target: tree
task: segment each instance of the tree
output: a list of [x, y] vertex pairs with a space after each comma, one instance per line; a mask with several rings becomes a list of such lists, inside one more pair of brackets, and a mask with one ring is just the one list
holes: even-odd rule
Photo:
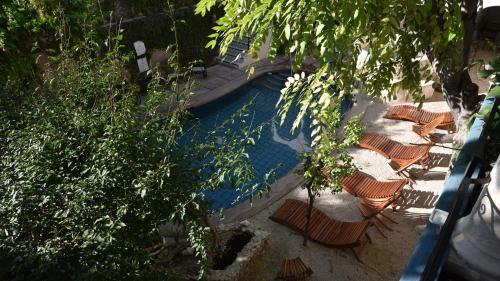
[[[67, 28], [66, 33], [73, 35], [67, 39], [78, 42], [88, 26], [102, 19], [99, 15], [95, 1], [89, 0], [73, 0], [63, 1], [41, 0], [34, 1], [22, 0], [5, 0], [0, 7], [0, 63], [2, 67], [0, 71], [0, 86], [4, 85], [9, 79], [23, 79], [25, 84], [32, 84], [38, 82], [36, 78], [36, 63], [39, 52], [57, 49], [59, 37], [54, 35], [61, 32], [61, 17], [63, 17]], [[89, 13], [96, 16], [88, 17]]]
[[[340, 126], [340, 103], [344, 98], [355, 99], [357, 94], [361, 91], [373, 97], [393, 98], [399, 88], [407, 89], [410, 96], [422, 103], [420, 80], [431, 80], [431, 68], [420, 68], [418, 58], [425, 54], [429, 57], [439, 75], [443, 93], [448, 104], [453, 111], [456, 124], [462, 125], [478, 107], [477, 86], [471, 80], [466, 67], [469, 63], [469, 55], [478, 4], [478, 0], [416, 1], [411, 0], [353, 1], [260, 0], [256, 1], [244, 0], [200, 0], [195, 11], [203, 15], [219, 4], [226, 12], [217, 22], [212, 39], [207, 45], [213, 47], [218, 44], [222, 55], [227, 52], [229, 44], [235, 39], [244, 35], [252, 37], [249, 50], [249, 55], [256, 56], [271, 32], [269, 59], [273, 61], [281, 49], [292, 58], [292, 69], [295, 73], [302, 67], [306, 67], [306, 59], [312, 58], [320, 64], [308, 75], [296, 75], [290, 78], [282, 92], [284, 96], [279, 105], [280, 114], [283, 119], [293, 101], [301, 106], [294, 125], [295, 129], [306, 114], [312, 117], [312, 146], [314, 150], [308, 162], [304, 175], [308, 180], [307, 187], [311, 209], [316, 192], [324, 188], [321, 170], [327, 165], [331, 179], [331, 190], [338, 190], [339, 180], [354, 168], [349, 163], [349, 158], [341, 144], [351, 144], [357, 140], [353, 135], [348, 142], [337, 137]], [[359, 126], [352, 127], [359, 131]]]
[[[254, 174], [246, 149], [255, 143], [254, 137], [260, 131], [259, 127], [224, 135], [222, 150], [216, 138], [224, 129], [220, 128], [206, 134], [206, 139], [189, 145], [182, 145], [180, 140], [185, 134], [186, 119], [189, 114], [185, 106], [190, 96], [190, 84], [177, 62], [177, 44], [174, 44], [169, 66], [178, 71], [179, 77], [165, 80], [156, 69], [151, 71], [146, 100], [142, 104], [137, 103], [138, 88], [135, 81], [130, 79], [126, 65], [131, 59], [120, 44], [120, 34], [107, 38], [100, 38], [91, 25], [81, 39], [68, 43], [65, 22], [60, 21], [61, 33], [49, 33], [53, 40], [60, 43], [39, 79], [26, 84], [31, 74], [10, 76], [1, 89], [5, 93], [0, 96], [0, 256], [0, 275], [6, 279], [25, 280], [161, 280], [172, 280], [168, 272], [153, 271], [152, 265], [155, 261], [147, 249], [162, 240], [159, 230], [160, 226], [168, 222], [182, 226], [189, 244], [194, 250], [201, 265], [201, 274], [207, 264], [213, 244], [210, 235], [210, 226], [205, 219], [209, 211], [203, 199], [203, 191], [216, 189], [226, 182], [252, 181]], [[167, 114], [157, 114], [158, 106], [169, 104]], [[248, 120], [248, 113], [243, 110], [235, 118]], [[14, 94], [20, 97], [15, 103], [10, 98]], [[187, 85], [180, 85], [180, 79], [188, 81]], [[96, 16], [90, 12], [86, 17]]]
[[[409, 90], [411, 95], [422, 102], [421, 89], [419, 83], [421, 79], [430, 79], [428, 68], [422, 76], [417, 57], [426, 54], [436, 66], [446, 100], [453, 111], [457, 123], [471, 115], [478, 105], [477, 88], [471, 81], [467, 70], [463, 70], [468, 63], [478, 5], [478, 0], [420, 1], [396, 1], [392, 0], [378, 1], [314, 1], [292, 0], [230, 1], [200, 0], [196, 12], [204, 14], [216, 5], [222, 5], [226, 13], [218, 22], [210, 46], [214, 46], [215, 42], [220, 43], [221, 53], [225, 53], [232, 39], [244, 35], [253, 36], [249, 53], [253, 55], [262, 47], [271, 28], [272, 36], [269, 57], [273, 61], [280, 47], [293, 56], [293, 69], [297, 70], [304, 64], [304, 59], [310, 56], [321, 64], [312, 75], [326, 85], [336, 85], [340, 91], [340, 97], [347, 96], [354, 97], [357, 92], [357, 85], [362, 84], [363, 91], [372, 96], [379, 97], [386, 92], [392, 97], [396, 89], [402, 87]], [[363, 64], [359, 60], [359, 55], [364, 50], [368, 54]], [[306, 108], [311, 104], [305, 100]], [[311, 90], [317, 85], [311, 85]]]
[[[303, 73], [300, 75], [296, 74], [285, 83], [287, 88], [283, 90], [277, 105], [279, 108], [278, 112], [283, 124], [289, 110], [293, 106], [298, 106], [296, 102], [304, 100], [302, 95], [307, 95], [311, 106], [305, 110], [301, 110], [292, 127], [297, 127], [305, 115], [313, 115], [317, 112], [324, 111], [329, 113], [312, 120], [312, 126], [315, 126], [311, 134], [313, 138], [312, 145], [314, 151], [303, 154], [303, 162], [302, 173], [306, 182], [304, 187], [307, 191], [308, 197], [308, 211], [303, 244], [306, 245], [314, 202], [322, 191], [328, 190], [334, 193], [342, 190], [341, 180], [345, 177], [350, 175], [357, 169], [350, 154], [347, 152], [347, 148], [357, 143], [361, 135], [361, 128], [359, 124], [359, 117], [354, 117], [343, 124], [341, 116], [341, 101], [338, 92], [335, 87], [322, 88], [322, 84], [315, 80], [314, 76], [307, 76]], [[309, 87], [313, 82], [317, 85], [312, 92], [323, 92], [323, 95], [311, 95]], [[321, 99], [332, 100], [326, 104], [320, 103]], [[339, 129], [344, 125], [343, 131], [339, 135]]]

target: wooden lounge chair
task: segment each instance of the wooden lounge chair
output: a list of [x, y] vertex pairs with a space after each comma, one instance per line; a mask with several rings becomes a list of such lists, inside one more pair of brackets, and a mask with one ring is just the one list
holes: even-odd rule
[[288, 281], [296, 281], [305, 280], [312, 275], [313, 271], [306, 265], [304, 263], [299, 257], [292, 259], [287, 259], [283, 260], [280, 272], [278, 274], [277, 279]]
[[[409, 184], [409, 179], [404, 179], [389, 181], [378, 181], [366, 174], [359, 171], [357, 171], [350, 176], [349, 176], [342, 179], [343, 188], [349, 193], [357, 197], [361, 198], [361, 203], [359, 209], [362, 215], [367, 219], [374, 218], [384, 227], [392, 231], [382, 220], [377, 217], [379, 214], [383, 217], [396, 224], [396, 222], [381, 212], [390, 205], [391, 205], [394, 211], [397, 206], [396, 201], [400, 198], [405, 200], [403, 189], [405, 185]], [[377, 228], [384, 237], [386, 236]]]
[[342, 182], [344, 190], [357, 197], [371, 199], [388, 199], [396, 197], [397, 198], [402, 195], [403, 187], [408, 184], [408, 180], [404, 179], [389, 181], [378, 181], [372, 178], [366, 174], [359, 171], [356, 171], [350, 176], [343, 178], [341, 182]]
[[[427, 164], [430, 159], [429, 151], [434, 143], [430, 142], [420, 145], [404, 145], [396, 141], [390, 139], [383, 135], [377, 134], [364, 134], [359, 141], [358, 146], [364, 148], [372, 150], [391, 160], [389, 164], [396, 172], [399, 175], [409, 178], [412, 183], [414, 183], [410, 176], [409, 172], [407, 172], [407, 168], [413, 164], [419, 162], [424, 170], [428, 168]], [[409, 173], [405, 174], [405, 172]]]
[[413, 125], [412, 130], [416, 133], [422, 138], [426, 140], [431, 141], [430, 135], [433, 130], [441, 124], [445, 117], [444, 113], [430, 122], [426, 124], [422, 125]]
[[[357, 260], [361, 262], [360, 256], [367, 243], [372, 241], [367, 232], [369, 226], [373, 225], [372, 221], [367, 220], [355, 222], [348, 222], [338, 221], [330, 218], [320, 210], [313, 208], [311, 218], [311, 223], [309, 227], [308, 236], [311, 240], [328, 247], [339, 248], [350, 248], [353, 252]], [[289, 227], [303, 234], [306, 226], [308, 204], [299, 200], [291, 199], [287, 199], [284, 204], [269, 218], [274, 221]]]
[[390, 107], [386, 113], [383, 117], [387, 119], [391, 119], [404, 120], [411, 121], [420, 124], [428, 124], [441, 115], [444, 115], [444, 120], [436, 127], [440, 129], [446, 130], [451, 133], [455, 131], [455, 126], [453, 116], [451, 112], [446, 112], [438, 113], [432, 112], [425, 110], [420, 110], [416, 107], [411, 105], [398, 105]]
[[444, 118], [442, 122], [437, 127], [438, 129], [442, 129], [447, 131], [452, 134], [456, 130], [454, 121], [453, 116], [451, 112], [436, 113], [423, 110], [421, 110], [422, 112], [420, 116], [419, 117], [418, 123], [421, 124], [426, 124], [430, 122], [436, 118], [440, 115], [444, 115]]
[[390, 106], [383, 118], [389, 119], [404, 120], [410, 121], [416, 123], [418, 123], [419, 119], [419, 115], [418, 110], [415, 106], [409, 105], [399, 105], [395, 106]]

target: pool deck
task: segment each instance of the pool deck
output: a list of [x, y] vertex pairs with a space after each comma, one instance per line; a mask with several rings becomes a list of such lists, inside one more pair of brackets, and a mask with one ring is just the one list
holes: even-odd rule
[[254, 73], [249, 77], [247, 72], [234, 68], [229, 67], [224, 65], [218, 64], [207, 69], [207, 78], [197, 79], [195, 85], [192, 90], [193, 95], [189, 103], [189, 107], [197, 107], [203, 105], [219, 98], [233, 91], [239, 87], [245, 84], [250, 80], [268, 72], [273, 71], [285, 70], [290, 68], [288, 60], [279, 57], [274, 64], [270, 63], [267, 59], [257, 62], [254, 66]]
[[[300, 256], [305, 263], [311, 267], [314, 272], [311, 280], [398, 280], [420, 236], [422, 227], [426, 222], [441, 191], [451, 157], [452, 150], [434, 145], [430, 152], [434, 160], [429, 171], [423, 172], [418, 165], [410, 169], [418, 177], [413, 189], [405, 187], [407, 201], [395, 212], [386, 208], [385, 213], [399, 224], [388, 224], [394, 231], [383, 230], [387, 238], [382, 237], [373, 227], [369, 231], [374, 243], [367, 245], [361, 257], [364, 263], [359, 263], [350, 251], [346, 250], [327, 248], [316, 243], [309, 242], [306, 247], [302, 246], [302, 236], [288, 228], [271, 221], [268, 217], [288, 198], [292, 198], [307, 201], [307, 192], [299, 187], [292, 188], [290, 192], [247, 220], [272, 234], [269, 243], [269, 251], [252, 270], [259, 273], [263, 280], [271, 280], [277, 273], [282, 259]], [[362, 114], [366, 132], [374, 132], [390, 135], [392, 139], [408, 144], [422, 141], [411, 130], [412, 122], [382, 119], [388, 105], [378, 101], [374, 101], [361, 95], [350, 113], [351, 115]], [[333, 218], [348, 221], [363, 220], [357, 208], [359, 199], [345, 192], [335, 194], [325, 191], [316, 200], [315, 206]], [[353, 147], [349, 150], [359, 169], [381, 180], [397, 178], [384, 157], [372, 151]], [[437, 112], [446, 110], [447, 104], [443, 100], [425, 103], [423, 108]], [[438, 129], [435, 135], [441, 138], [439, 145], [451, 146], [452, 136]]]
[[[430, 151], [433, 161], [428, 171], [423, 171], [416, 165], [410, 169], [417, 177], [413, 190], [405, 186], [407, 202], [402, 203], [396, 212], [386, 208], [385, 213], [399, 224], [389, 224], [393, 231], [384, 230], [385, 238], [373, 229], [368, 230], [374, 243], [367, 245], [361, 257], [364, 263], [359, 263], [350, 251], [346, 250], [327, 248], [311, 241], [306, 247], [302, 246], [302, 236], [290, 229], [272, 221], [268, 218], [288, 198], [295, 198], [303, 201], [307, 201], [307, 192], [301, 188], [304, 179], [291, 171], [272, 185], [272, 190], [268, 195], [251, 203], [244, 202], [224, 212], [223, 223], [230, 223], [246, 219], [259, 228], [271, 233], [268, 248], [260, 260], [248, 269], [248, 280], [273, 280], [279, 270], [282, 260], [299, 256], [314, 272], [310, 280], [398, 280], [424, 228], [442, 190], [453, 150], [445, 147], [452, 147], [453, 135], [441, 130], [435, 130], [436, 135], [440, 140]], [[390, 104], [360, 95], [346, 118], [361, 113], [365, 132], [375, 132], [388, 135], [393, 139], [406, 144], [420, 142], [424, 142], [410, 129], [414, 123], [381, 118]], [[191, 105], [198, 106], [214, 100], [248, 82], [246, 72], [222, 66], [216, 66], [208, 69], [209, 77], [200, 81]], [[324, 192], [316, 199], [315, 206], [333, 218], [348, 221], [363, 220], [357, 208], [359, 199], [345, 192], [336, 193]], [[388, 160], [373, 151], [354, 147], [349, 150], [358, 168], [380, 180], [397, 178], [388, 164]], [[423, 104], [423, 108], [431, 111], [440, 112], [450, 110], [440, 93], [435, 93], [433, 97]], [[285, 60], [276, 65], [269, 65], [267, 61], [255, 69], [254, 78], [268, 71], [288, 69], [288, 64]], [[213, 223], [221, 223], [218, 218], [214, 218]]]

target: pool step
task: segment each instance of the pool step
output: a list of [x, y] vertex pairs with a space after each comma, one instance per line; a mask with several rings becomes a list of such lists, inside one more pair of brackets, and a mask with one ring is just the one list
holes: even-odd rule
[[272, 85], [279, 87], [283, 87], [285, 82], [285, 80], [280, 80], [276, 78], [270, 77], [268, 76], [266, 80], [266, 82], [267, 82]]
[[289, 76], [290, 76], [290, 72], [288, 71], [286, 72], [280, 72], [274, 73], [274, 76], [276, 76], [283, 80], [284, 81], [286, 81]]
[[236, 51], [228, 48], [228, 52], [223, 56], [225, 57], [217, 57], [216, 60], [221, 63], [232, 67], [238, 68], [238, 65], [243, 62], [244, 58], [244, 52], [237, 53], [239, 52]]
[[278, 80], [271, 75], [270, 75], [265, 78], [267, 79], [263, 79], [262, 84], [264, 86], [274, 91], [281, 91], [281, 90], [284, 86], [284, 81]]

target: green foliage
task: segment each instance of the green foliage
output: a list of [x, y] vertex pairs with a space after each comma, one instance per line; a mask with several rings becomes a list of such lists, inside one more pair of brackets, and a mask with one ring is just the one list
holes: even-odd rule
[[[251, 162], [247, 152], [249, 148], [254, 146], [259, 138], [264, 127], [269, 126], [269, 123], [263, 123], [257, 126], [253, 126], [253, 115], [250, 110], [255, 103], [251, 102], [240, 109], [230, 118], [221, 123], [213, 130], [205, 134], [204, 140], [196, 146], [196, 150], [205, 152], [199, 165], [201, 167], [200, 174], [210, 175], [206, 182], [202, 185], [202, 189], [210, 190], [214, 190], [222, 187], [238, 191], [237, 201], [248, 197], [251, 202], [255, 196], [261, 197], [264, 193], [270, 190], [271, 185], [275, 178], [275, 172], [280, 167], [276, 167], [267, 172], [262, 179], [255, 179], [256, 169]], [[237, 124], [242, 129], [236, 130], [230, 126]], [[232, 167], [230, 170], [226, 167]]]
[[341, 102], [347, 97], [331, 86], [325, 88], [323, 82], [326, 78], [318, 78], [314, 75], [306, 75], [303, 71], [301, 75], [297, 74], [289, 78], [278, 103], [279, 109], [278, 113], [283, 123], [291, 106], [300, 101], [301, 108], [292, 127], [292, 131], [299, 126], [301, 120], [307, 115], [312, 116], [311, 126], [312, 130], [311, 136], [314, 153], [308, 153], [303, 157], [306, 159], [303, 172], [305, 179], [311, 182], [311, 189], [316, 193], [327, 188], [339, 192], [342, 188], [340, 184], [341, 179], [351, 174], [356, 168], [348, 152], [347, 148], [357, 143], [361, 134], [361, 128], [359, 124], [359, 117], [352, 118], [346, 122], [342, 134], [338, 131], [342, 127], [341, 110]]
[[420, 69], [418, 57], [422, 54], [427, 54], [445, 64], [452, 64], [461, 50], [452, 46], [462, 40], [463, 33], [459, 1], [430, 1], [394, 0], [372, 1], [284, 0], [230, 1], [201, 0], [197, 6], [196, 12], [203, 15], [218, 6], [223, 7], [225, 14], [218, 21], [208, 46], [212, 47], [218, 44], [222, 54], [227, 52], [229, 44], [237, 37], [252, 36], [249, 53], [254, 56], [262, 48], [271, 30], [269, 59], [274, 60], [280, 49], [292, 57], [292, 69], [295, 73], [306, 64], [306, 59], [313, 58], [320, 65], [309, 75], [296, 75], [290, 78], [284, 90], [279, 110], [283, 120], [291, 103], [296, 102], [301, 106], [294, 125], [295, 129], [304, 115], [309, 114], [313, 121], [312, 142], [314, 152], [306, 168], [305, 177], [313, 181], [313, 185], [322, 188], [321, 169], [329, 167], [331, 175], [331, 188], [335, 191], [339, 179], [354, 169], [350, 158], [345, 149], [357, 141], [360, 131], [359, 125], [353, 120], [343, 139], [338, 137], [341, 122], [340, 103], [344, 98], [354, 99], [360, 89], [371, 96], [380, 97], [387, 92], [391, 98], [399, 88], [406, 88], [417, 101], [422, 99], [420, 81], [431, 79], [429, 69]]
[[[30, 96], [14, 125], [6, 128], [6, 141], [0, 176], [1, 203], [0, 222], [0, 249], [14, 260], [11, 271], [14, 277], [28, 280], [97, 279], [103, 280], [134, 279], [144, 275], [154, 279], [162, 275], [149, 270], [150, 258], [144, 249], [153, 242], [158, 224], [170, 219], [181, 220], [185, 218], [176, 214], [176, 207], [194, 192], [189, 180], [190, 167], [175, 159], [181, 156], [167, 152], [175, 146], [173, 136], [180, 128], [177, 120], [177, 129], [165, 130], [155, 117], [145, 120], [137, 119], [136, 87], [127, 81], [122, 62], [127, 59], [120, 56], [117, 48], [98, 59], [94, 59], [99, 52], [94, 44], [85, 44], [74, 50], [66, 50], [57, 60], [57, 66], [46, 74], [43, 85], [31, 91]], [[200, 224], [191, 217], [193, 228]]]
[[[225, 131], [222, 126], [207, 134], [206, 141], [189, 146], [181, 146], [178, 141], [183, 135], [192, 82], [180, 66], [178, 37], [174, 37], [168, 66], [180, 76], [164, 78], [157, 70], [150, 71], [147, 93], [140, 93], [126, 66], [132, 62], [120, 42], [122, 33], [101, 43], [93, 26], [100, 20], [95, 1], [75, 0], [62, 3], [50, 1], [12, 1], [1, 7], [0, 22], [1, 62], [5, 73], [0, 84], [0, 261], [7, 261], [0, 268], [0, 276], [18, 280], [175, 280], [168, 272], [153, 270], [154, 260], [146, 249], [160, 242], [159, 226], [167, 222], [180, 224], [183, 228], [190, 246], [194, 249], [200, 265], [200, 277], [208, 264], [213, 243], [206, 217], [208, 213], [202, 196], [205, 189], [213, 190], [232, 182], [231, 188], [241, 188], [253, 195], [269, 188], [274, 172], [270, 171], [260, 184], [244, 185], [254, 181], [255, 174], [245, 150], [255, 144], [262, 127], [253, 128], [247, 111], [243, 110], [228, 122], [249, 122], [248, 129], [225, 135], [223, 149], [216, 142], [218, 134]], [[35, 52], [44, 50], [51, 55], [43, 73], [35, 67]], [[168, 105], [166, 114], [158, 114], [159, 105]], [[173, 32], [178, 19], [174, 19]]]
[[494, 97], [500, 93], [500, 88], [497, 86], [500, 85], [500, 57], [496, 57], [488, 62], [488, 68], [486, 68], [486, 62], [483, 60], [477, 60], [470, 64], [467, 68], [469, 69], [476, 65], [481, 65], [481, 68], [477, 72], [478, 77], [485, 79], [487, 79], [491, 82], [492, 86], [489, 91], [487, 97]]
[[[210, 259], [208, 254], [212, 244], [205, 218], [207, 212], [200, 193], [207, 189], [216, 189], [229, 180], [252, 180], [253, 174], [246, 149], [255, 143], [256, 136], [253, 131], [242, 131], [236, 140], [229, 135], [223, 151], [215, 143], [215, 134], [209, 134], [207, 142], [189, 147], [181, 147], [177, 142], [183, 133], [183, 121], [187, 113], [183, 105], [189, 98], [189, 87], [180, 87], [177, 81], [164, 81], [157, 72], [152, 72], [147, 101], [137, 106], [138, 88], [126, 78], [125, 65], [129, 59], [120, 52], [121, 47], [116, 40], [107, 40], [108, 52], [102, 53], [102, 47], [94, 39], [87, 39], [74, 47], [61, 49], [60, 55], [51, 58], [52, 64], [43, 77], [41, 86], [30, 88], [12, 85], [11, 90], [24, 90], [21, 104], [12, 103], [15, 108], [2, 108], [0, 116], [3, 122], [1, 135], [2, 155], [0, 174], [0, 258], [10, 259], [9, 276], [18, 280], [148, 280], [171, 279], [166, 273], [153, 271], [151, 267], [154, 261], [145, 249], [161, 241], [157, 230], [164, 222], [174, 222], [184, 226], [190, 246], [194, 248], [203, 269]], [[160, 104], [177, 104], [164, 115], [156, 114], [157, 109]], [[165, 83], [169, 84], [173, 92], [165, 91]], [[245, 113], [240, 113], [241, 120], [246, 118]], [[2, 95], [2, 100], [11, 95]]]
[[170, 3], [176, 8], [188, 7], [193, 5], [197, 2], [194, 0], [179, 0], [171, 1], [159, 0], [143, 0], [139, 1], [135, 0], [108, 0], [103, 2], [103, 7], [105, 11], [112, 11], [114, 7], [116, 7], [118, 1], [121, 7], [127, 11], [121, 11], [127, 13], [127, 16], [135, 16], [146, 15], [157, 12], [160, 12], [168, 8], [168, 6]]
[[25, 83], [30, 83], [34, 76], [36, 68], [37, 53], [41, 52], [47, 49], [56, 49], [59, 43], [56, 36], [52, 36], [61, 29], [60, 21], [61, 15], [64, 15], [64, 21], [67, 27], [66, 33], [70, 33], [72, 40], [80, 39], [85, 26], [97, 21], [101, 17], [95, 16], [88, 18], [85, 16], [89, 14], [97, 15], [96, 8], [96, 2], [92, 0], [69, 0], [63, 1], [41, 0], [34, 1], [22, 0], [7, 0], [2, 2], [0, 9], [0, 64], [2, 67], [0, 70], [0, 85], [5, 84], [8, 79], [26, 79]]
[[[203, 48], [208, 41], [207, 37], [211, 33], [211, 29], [215, 23], [211, 19], [216, 16], [216, 11], [212, 12], [209, 17], [202, 17], [198, 15], [194, 15], [190, 10], [180, 13], [174, 13], [170, 16], [170, 12], [167, 8], [160, 13], [152, 14], [142, 18], [138, 18], [132, 21], [128, 21], [120, 24], [120, 28], [124, 30], [123, 35], [124, 37], [122, 43], [133, 52], [133, 42], [140, 40], [144, 42], [148, 50], [155, 49], [165, 49], [168, 45], [172, 44], [176, 41], [175, 37], [176, 35], [179, 46], [179, 58], [182, 65], [186, 66], [194, 60], [202, 60], [208, 65], [213, 64], [217, 54], [216, 50], [207, 49]], [[174, 34], [172, 19], [176, 20], [176, 29], [177, 35]], [[144, 30], [148, 31], [146, 34]]]
[[[218, 20], [213, 39], [220, 43], [221, 52], [225, 53], [232, 40], [243, 35], [253, 36], [249, 52], [255, 54], [263, 45], [271, 28], [272, 36], [269, 58], [274, 59], [281, 48], [294, 56], [293, 67], [296, 71], [310, 55], [322, 64], [316, 72], [316, 76], [331, 75], [339, 90], [351, 93], [355, 88], [357, 80], [364, 84], [364, 90], [371, 95], [379, 96], [383, 90], [394, 90], [398, 87], [405, 87], [415, 93], [420, 93], [419, 85], [420, 77], [418, 61], [414, 60], [421, 52], [426, 53], [430, 49], [443, 56], [452, 56], [458, 51], [449, 47], [450, 43], [459, 41], [462, 36], [459, 1], [440, 2], [433, 6], [432, 1], [417, 2], [388, 0], [384, 1], [311, 1], [297, 0], [223, 1], [204, 0], [199, 2], [196, 12], [203, 14], [210, 10], [219, 3], [224, 9], [226, 15]], [[362, 50], [367, 50], [368, 56], [363, 67], [357, 67], [358, 57]], [[396, 74], [401, 74], [401, 81], [391, 81]]]
[[[489, 61], [489, 67], [487, 70], [485, 67], [485, 62], [482, 60], [478, 60], [472, 63], [468, 66], [469, 68], [475, 65], [480, 64], [483, 66], [478, 71], [478, 77], [485, 79], [489, 79], [491, 83], [491, 86], [485, 98], [494, 98], [500, 95], [500, 57], [496, 57]], [[478, 117], [486, 121], [489, 117], [493, 108], [493, 105], [488, 105], [484, 107], [479, 111], [475, 114], [471, 116], [467, 123], [467, 129], [469, 130], [474, 122], [475, 118]], [[500, 120], [496, 116], [492, 124], [492, 128], [498, 128]]]

